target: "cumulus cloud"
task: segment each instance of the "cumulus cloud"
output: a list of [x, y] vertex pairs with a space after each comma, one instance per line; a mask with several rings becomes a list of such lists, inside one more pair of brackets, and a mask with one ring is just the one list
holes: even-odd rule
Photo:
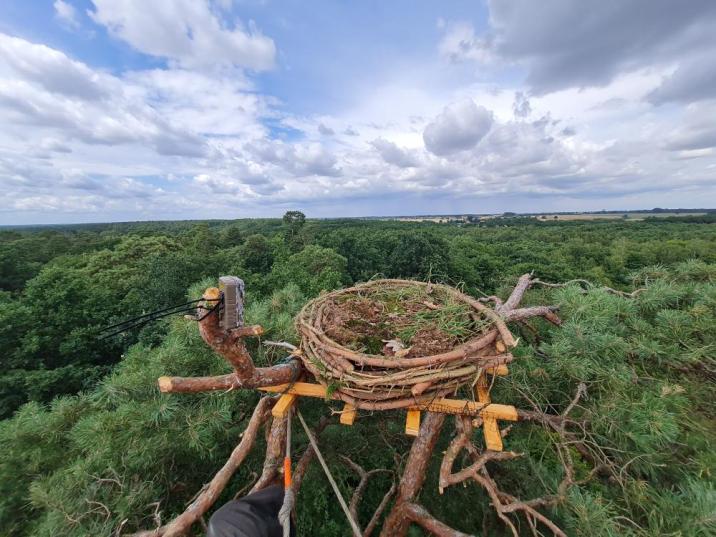
[[532, 111], [530, 103], [526, 95], [522, 92], [515, 92], [515, 99], [513, 103], [513, 113], [515, 117], [520, 118], [524, 118], [530, 115]]
[[111, 145], [137, 143], [151, 144], [162, 155], [201, 156], [204, 152], [204, 143], [197, 135], [189, 131], [175, 127], [167, 117], [163, 117], [143, 101], [134, 99], [123, 81], [113, 76], [95, 71], [84, 64], [71, 59], [59, 51], [0, 33], [0, 96], [0, 117], [4, 116], [15, 123], [50, 129], [67, 138], [79, 140], [85, 143]]
[[493, 114], [482, 106], [477, 106], [472, 99], [466, 99], [450, 104], [444, 108], [441, 114], [425, 127], [423, 134], [424, 143], [428, 150], [436, 155], [449, 155], [456, 152], [473, 148], [488, 132], [493, 122]]
[[391, 142], [382, 138], [377, 139], [372, 141], [371, 144], [378, 152], [386, 163], [394, 165], [403, 168], [408, 168], [418, 166], [418, 160], [413, 154]]
[[713, 30], [716, 19], [716, 3], [706, 0], [695, 0], [677, 7], [669, 0], [634, 0], [626, 2], [593, 2], [588, 5], [567, 0], [548, 0], [541, 2], [526, 0], [488, 0], [491, 30], [477, 37], [471, 27], [455, 25], [445, 35], [439, 49], [460, 60], [481, 60], [493, 56], [503, 61], [517, 63], [527, 68], [527, 82], [534, 93], [541, 94], [569, 87], [604, 86], [616, 78], [620, 73], [659, 63], [667, 63], [683, 55], [686, 50], [697, 51], [714, 44], [716, 35]]
[[[208, 216], [205, 200], [212, 196], [211, 216], [278, 214], [296, 204], [321, 215], [470, 210], [491, 211], [479, 201], [500, 196], [532, 205], [538, 200], [587, 206], [593, 201], [630, 195], [639, 207], [646, 192], [668, 199], [701, 199], [713, 191], [716, 151], [711, 46], [703, 31], [714, 9], [697, 0], [668, 21], [648, 13], [642, 36], [631, 4], [595, 5], [589, 18], [569, 4], [550, 0], [540, 8], [519, 2], [491, 3], [490, 30], [478, 35], [470, 24], [444, 22], [439, 49], [445, 61], [425, 74], [397, 67], [389, 78], [345, 97], [351, 104], [313, 114], [292, 112], [290, 103], [262, 93], [251, 70], [268, 68], [276, 60], [273, 41], [248, 24], [230, 21], [234, 9], [211, 2], [146, 3], [97, 1], [92, 14], [115, 37], [150, 57], [133, 64], [133, 70], [96, 68], [49, 46], [0, 33], [0, 186], [10, 201], [0, 212], [7, 222], [22, 214], [26, 221], [155, 218], [200, 218]], [[610, 40], [611, 25], [624, 54], [616, 54]], [[634, 38], [625, 46], [623, 26], [630, 28]], [[480, 71], [454, 63], [480, 62]], [[677, 198], [678, 192], [699, 192], [691, 197]], [[701, 53], [693, 53], [696, 41], [704, 44]]]
[[111, 82], [110, 78], [90, 69], [86, 65], [68, 58], [65, 54], [44, 45], [34, 44], [22, 39], [4, 34], [0, 34], [0, 75], [13, 75], [18, 78], [36, 84], [51, 93], [88, 100], [96, 100], [106, 96]]
[[272, 69], [275, 60], [276, 50], [273, 40], [265, 36], [251, 23], [246, 27], [234, 20], [231, 26], [212, 11], [208, 2], [203, 0], [177, 0], [170, 2], [148, 2], [141, 0], [93, 0], [95, 8], [90, 14], [94, 21], [106, 27], [113, 35], [125, 41], [138, 51], [154, 56], [166, 58], [182, 66], [198, 68], [220, 65], [234, 65], [257, 70]]
[[661, 84], [648, 95], [648, 100], [655, 104], [659, 105], [669, 102], [675, 102], [688, 103], [716, 98], [716, 46], [700, 54], [696, 54], [689, 58], [681, 61], [673, 73], [666, 77]]
[[665, 141], [665, 147], [670, 150], [683, 151], [702, 150], [712, 148], [716, 148], [716, 125], [713, 120], [716, 114], [716, 104], [712, 103], [698, 103], [689, 106], [681, 119], [679, 127], [670, 132]]

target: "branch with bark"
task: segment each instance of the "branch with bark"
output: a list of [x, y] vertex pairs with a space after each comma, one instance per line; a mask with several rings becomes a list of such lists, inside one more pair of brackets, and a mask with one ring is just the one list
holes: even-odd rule
[[222, 492], [237, 469], [249, 453], [257, 437], [260, 427], [270, 415], [270, 411], [275, 400], [269, 397], [264, 397], [258, 403], [250, 419], [246, 429], [242, 434], [242, 438], [224, 465], [209, 483], [203, 487], [201, 491], [184, 512], [166, 525], [152, 530], [135, 533], [132, 537], [176, 537], [182, 535], [210, 509]]
[[[536, 423], [557, 433], [556, 451], [564, 467], [564, 477], [555, 494], [524, 501], [500, 489], [490, 470], [492, 466], [522, 456], [512, 451], [499, 452], [478, 449], [472, 442], [473, 421], [468, 416], [456, 416], [455, 434], [446, 451], [440, 469], [439, 492], [460, 483], [475, 482], [486, 491], [499, 518], [517, 535], [513, 515], [522, 513], [533, 535], [539, 535], [538, 523], [547, 528], [555, 535], [561, 537], [565, 533], [537, 509], [553, 506], [564, 500], [567, 490], [579, 482], [575, 480], [571, 447], [586, 459], [595, 462], [595, 469], [586, 478], [605, 470], [603, 462], [571, 429], [584, 429], [584, 423], [569, 416], [586, 392], [581, 384], [574, 397], [561, 415], [547, 414], [533, 404], [534, 410], [517, 410], [518, 421]], [[446, 414], [424, 411], [418, 435], [413, 442], [398, 482], [394, 482], [384, 496], [363, 532], [363, 537], [370, 537], [393, 498], [395, 498], [382, 526], [381, 537], [404, 537], [413, 523], [440, 537], [462, 537], [466, 535], [436, 519], [417, 500], [426, 478], [428, 466], [444, 425]], [[192, 393], [206, 391], [254, 388], [294, 383], [305, 371], [299, 359], [269, 367], [256, 367], [243, 342], [245, 337], [259, 335], [264, 331], [259, 327], [241, 327], [230, 330], [221, 329], [218, 310], [214, 310], [199, 321], [199, 330], [205, 342], [232, 365], [234, 372], [227, 375], [194, 378], [162, 377], [159, 381], [160, 391]], [[170, 523], [155, 530], [136, 534], [143, 537], [181, 535], [209, 509], [250, 449], [262, 424], [268, 420], [271, 399], [263, 398], [255, 410], [242, 440], [227, 462], [210, 483], [203, 488], [186, 511]], [[497, 328], [490, 337], [500, 337], [505, 345], [511, 346], [516, 344], [504, 323], [519, 322], [541, 316], [555, 325], [561, 324], [557, 306], [537, 306], [519, 307], [525, 293], [533, 284], [544, 284], [529, 274], [523, 274], [506, 300], [493, 296], [471, 301], [480, 305], [475, 307], [498, 320]], [[267, 436], [266, 454], [262, 472], [251, 490], [257, 490], [273, 482], [279, 473], [285, 445], [286, 420], [276, 418], [271, 423]], [[359, 483], [351, 498], [349, 512], [357, 520], [358, 507], [371, 476], [388, 469], [366, 470], [345, 456], [344, 461], [359, 475]], [[299, 459], [293, 474], [292, 489], [297, 495], [314, 454], [310, 445]], [[453, 471], [457, 458], [465, 449], [470, 461], [466, 467]], [[329, 421], [325, 417], [315, 428], [319, 435]], [[294, 353], [299, 351], [284, 344], [277, 344]], [[484, 302], [494, 302], [494, 308], [485, 307]]]

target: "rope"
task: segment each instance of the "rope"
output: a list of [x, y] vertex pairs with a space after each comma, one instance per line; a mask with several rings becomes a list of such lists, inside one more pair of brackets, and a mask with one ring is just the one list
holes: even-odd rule
[[299, 409], [297, 408], [297, 415], [308, 437], [310, 443], [328, 479], [339, 502], [350, 524], [355, 537], [362, 537], [362, 533], [359, 527], [353, 518], [345, 501], [342, 496], [340, 491], [319, 449], [316, 441], [312, 433], [308, 427]]
[[283, 530], [283, 537], [290, 537], [291, 519], [291, 514], [295, 501], [294, 493], [291, 486], [292, 482], [291, 469], [291, 408], [287, 414], [286, 445], [286, 451], [284, 461], [284, 482], [285, 490], [283, 504], [278, 514], [278, 518]]

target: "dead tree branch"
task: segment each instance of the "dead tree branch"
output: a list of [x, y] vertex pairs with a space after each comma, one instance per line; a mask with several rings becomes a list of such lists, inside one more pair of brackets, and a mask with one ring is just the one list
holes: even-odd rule
[[630, 292], [621, 291], [605, 286], [598, 286], [587, 280], [583, 279], [575, 279], [560, 283], [555, 283], [545, 282], [539, 279], [534, 279], [531, 283], [546, 287], [553, 288], [563, 288], [575, 283], [579, 284], [585, 293], [590, 288], [600, 289], [608, 293], [627, 298], [634, 298], [648, 289], [646, 288], [640, 288]]
[[445, 414], [426, 412], [418, 434], [412, 445], [398, 489], [398, 495], [394, 507], [387, 517], [381, 532], [381, 537], [401, 537], [406, 535], [411, 520], [404, 508], [406, 504], [411, 503], [424, 483], [427, 467], [440, 434], [445, 418]]
[[226, 486], [232, 476], [249, 453], [262, 423], [268, 418], [274, 399], [265, 396], [258, 403], [253, 413], [238, 445], [233, 451], [224, 465], [216, 474], [211, 481], [184, 512], [166, 525], [153, 530], [136, 533], [132, 537], [176, 537], [184, 534], [214, 503]]
[[274, 417], [272, 420], [269, 434], [267, 439], [266, 452], [264, 461], [262, 474], [252, 488], [250, 493], [257, 491], [271, 484], [276, 478], [281, 467], [285, 451], [287, 428], [287, 423], [285, 418], [278, 418]]
[[360, 479], [358, 486], [355, 489], [349, 504], [349, 510], [354, 520], [358, 521], [358, 507], [362, 498], [371, 476], [380, 473], [386, 472], [393, 473], [390, 469], [375, 469], [368, 471], [350, 459], [349, 457], [341, 455], [341, 457], [348, 466], [359, 475]]
[[406, 502], [402, 508], [407, 518], [421, 526], [437, 537], [471, 537], [469, 534], [465, 534], [450, 527], [433, 517], [425, 508], [418, 504], [410, 502]]

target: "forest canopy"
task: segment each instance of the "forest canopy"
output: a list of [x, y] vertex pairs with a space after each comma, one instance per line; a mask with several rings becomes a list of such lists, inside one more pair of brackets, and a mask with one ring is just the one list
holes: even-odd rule
[[[578, 409], [590, 425], [590, 438], [617, 470], [571, 490], [568, 501], [550, 514], [571, 535], [714, 535], [716, 527], [714, 388], [716, 369], [716, 230], [713, 223], [672, 219], [637, 222], [549, 222], [511, 217], [467, 225], [359, 220], [312, 220], [295, 210], [280, 220], [255, 220], [114, 224], [0, 231], [0, 344], [3, 350], [0, 383], [0, 533], [11, 535], [109, 535], [151, 527], [179, 512], [231, 451], [259, 396], [250, 390], [187, 396], [159, 394], [155, 380], [162, 375], [209, 375], [229, 372], [226, 363], [205, 346], [192, 323], [178, 315], [102, 340], [98, 330], [124, 319], [197, 298], [223, 274], [238, 275], [246, 281], [247, 322], [263, 325], [268, 339], [297, 342], [291, 319], [306, 301], [322, 292], [379, 277], [413, 278], [450, 284], [473, 296], [504, 295], [521, 274], [533, 271], [543, 282], [591, 281], [528, 291], [527, 302], [559, 304], [563, 325], [558, 328], [536, 320], [537, 331], [522, 327], [510, 374], [496, 382], [494, 400], [525, 407], [564, 409], [579, 383], [586, 383], [588, 396]], [[403, 459], [411, 441], [402, 434], [401, 414], [397, 412], [361, 417], [352, 428], [329, 426], [324, 433], [327, 459], [346, 494], [356, 486], [357, 477], [338, 457], [345, 454], [366, 468], [389, 468]], [[515, 495], [531, 498], [556, 489], [562, 472], [548, 434], [516, 425], [505, 440], [511, 450], [530, 454], [500, 467], [500, 478]], [[508, 535], [479, 488], [455, 488], [440, 497], [433, 481], [438, 468], [432, 467], [421, 500], [435, 516], [463, 532]], [[299, 535], [336, 536], [347, 534], [346, 523], [319, 468], [309, 470], [298, 504]], [[221, 498], [226, 501], [243, 488], [261, 465], [261, 449], [254, 450]], [[359, 514], [368, 518], [390, 485], [389, 474], [371, 481]], [[258, 341], [250, 347], [256, 363], [273, 363], [283, 355]], [[329, 403], [320, 400], [301, 404], [310, 422], [327, 413]], [[642, 289], [633, 297], [606, 292], [603, 287], [626, 292]], [[307, 444], [299, 433], [296, 444]]]

